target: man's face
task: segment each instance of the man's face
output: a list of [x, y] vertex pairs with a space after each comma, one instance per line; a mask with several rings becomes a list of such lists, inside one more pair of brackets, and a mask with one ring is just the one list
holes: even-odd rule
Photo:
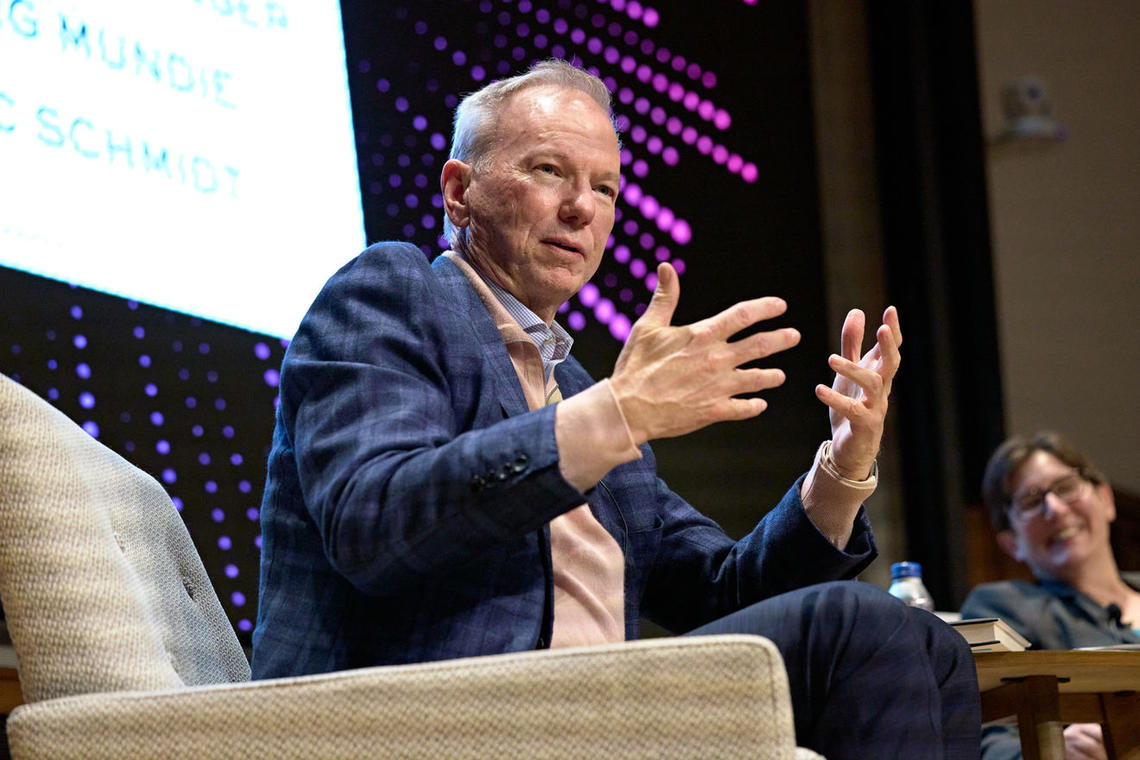
[[558, 308], [591, 278], [599, 266], [613, 224], [620, 169], [619, 145], [610, 120], [602, 108], [586, 94], [575, 89], [542, 86], [522, 90], [507, 103], [499, 118], [497, 135], [491, 151], [480, 166], [470, 168], [463, 200], [467, 218], [456, 225], [468, 227], [468, 256], [478, 268], [547, 322], [552, 321]]
[[[1115, 506], [1109, 486], [1084, 483], [1082, 489], [1067, 501], [1052, 493], [1046, 495], [1044, 509], [1030, 516], [1021, 517], [1012, 509], [1010, 515], [1011, 529], [998, 536], [1004, 549], [1015, 558], [1027, 564], [1037, 576], [1069, 581], [1077, 576], [1086, 563], [1111, 554], [1109, 525], [1115, 517]], [[1013, 499], [1028, 493], [1038, 493], [1057, 484], [1073, 473], [1073, 469], [1049, 452], [1037, 451], [1016, 472], [1011, 484]]]

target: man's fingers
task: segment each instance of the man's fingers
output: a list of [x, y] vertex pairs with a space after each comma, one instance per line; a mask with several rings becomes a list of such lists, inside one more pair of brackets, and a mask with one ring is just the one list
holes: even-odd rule
[[760, 332], [727, 344], [733, 350], [735, 366], [739, 366], [753, 360], [767, 357], [795, 346], [800, 342], [801, 336], [798, 330], [794, 328], [784, 328], [777, 330]]
[[829, 359], [829, 365], [834, 372], [860, 388], [864, 391], [864, 397], [874, 401], [880, 396], [888, 380], [878, 372], [834, 354]]
[[858, 362], [861, 354], [866, 321], [864, 313], [858, 309], [852, 309], [848, 313], [844, 321], [841, 334], [841, 347], [840, 354], [847, 359], [854, 362]]
[[776, 297], [765, 297], [739, 302], [712, 317], [693, 324], [693, 328], [699, 330], [703, 328], [709, 332], [714, 339], [726, 340], [735, 334], [759, 322], [780, 316], [787, 310], [787, 304], [783, 299]]
[[888, 326], [891, 330], [895, 343], [896, 347], [901, 346], [903, 338], [897, 308], [892, 305], [885, 310], [883, 317], [883, 324]]
[[673, 266], [666, 262], [662, 262], [657, 269], [657, 284], [648, 306], [638, 322], [651, 327], [667, 326], [671, 323], [679, 298], [679, 278]]

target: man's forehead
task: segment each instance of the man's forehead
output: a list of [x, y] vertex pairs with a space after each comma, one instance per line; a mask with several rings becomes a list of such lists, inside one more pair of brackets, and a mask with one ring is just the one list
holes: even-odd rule
[[1073, 468], [1062, 461], [1049, 451], [1038, 450], [1033, 453], [1017, 471], [1013, 480], [1013, 486], [1015, 490], [1024, 490], [1028, 488], [1043, 487], [1050, 484], [1057, 478], [1071, 472]]

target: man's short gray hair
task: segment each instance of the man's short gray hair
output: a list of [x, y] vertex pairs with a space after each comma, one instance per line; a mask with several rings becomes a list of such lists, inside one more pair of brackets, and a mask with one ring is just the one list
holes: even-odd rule
[[[525, 89], [550, 85], [579, 90], [590, 96], [612, 119], [611, 98], [608, 88], [598, 77], [561, 59], [550, 59], [536, 63], [525, 73], [493, 82], [463, 98], [455, 111], [452, 144], [449, 158], [461, 160], [477, 168], [490, 152], [496, 137], [497, 118], [511, 97]], [[445, 212], [443, 218], [443, 231], [451, 246], [459, 252], [466, 249], [466, 229], [456, 229]]]

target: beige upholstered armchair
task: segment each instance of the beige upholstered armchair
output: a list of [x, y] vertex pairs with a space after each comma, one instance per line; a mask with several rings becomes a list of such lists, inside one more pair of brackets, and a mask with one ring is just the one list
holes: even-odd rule
[[52, 406], [0, 374], [0, 593], [17, 657], [26, 704], [13, 711], [7, 726], [14, 758], [213, 758], [500, 757], [517, 758], [738, 757], [804, 760], [820, 756], [795, 747], [786, 677], [778, 651], [764, 638], [745, 636], [663, 639], [606, 647], [521, 653], [400, 667], [376, 667], [317, 676], [250, 682], [248, 664], [177, 511], [159, 483], [92, 438]]

